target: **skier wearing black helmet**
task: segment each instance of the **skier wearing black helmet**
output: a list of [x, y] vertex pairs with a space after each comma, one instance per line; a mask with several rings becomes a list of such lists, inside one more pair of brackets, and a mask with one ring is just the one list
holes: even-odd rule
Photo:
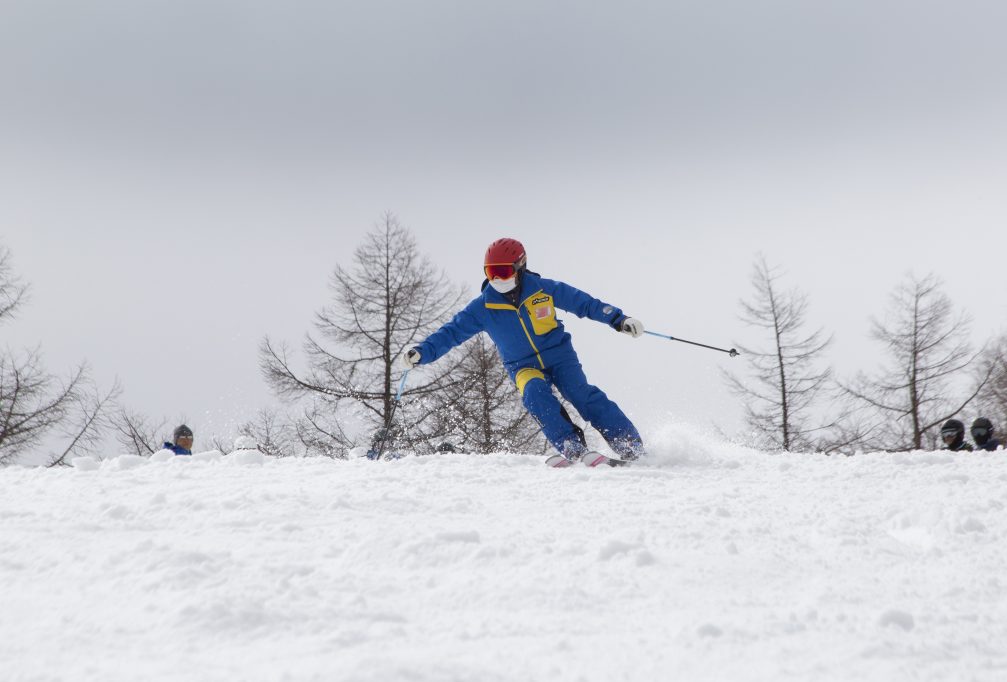
[[997, 439], [993, 438], [994, 430], [992, 423], [988, 418], [982, 417], [978, 417], [973, 423], [971, 427], [971, 435], [978, 449], [986, 451], [995, 451], [1001, 446], [1001, 442]]
[[941, 449], [951, 451], [973, 451], [973, 446], [964, 439], [965, 428], [963, 423], [956, 419], [948, 419], [941, 428], [941, 437], [945, 447]]

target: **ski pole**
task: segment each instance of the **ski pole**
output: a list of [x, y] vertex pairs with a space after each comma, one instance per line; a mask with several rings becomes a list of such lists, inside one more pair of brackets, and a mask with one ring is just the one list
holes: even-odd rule
[[671, 336], [650, 331], [645, 331], [645, 333], [670, 340], [684, 343], [722, 352], [727, 353], [732, 357], [740, 355], [740, 354], [735, 348], [725, 349], [708, 345]]
[[403, 372], [394, 401], [390, 409], [384, 436], [381, 440], [377, 455], [375, 459], [380, 460], [387, 442], [391, 436], [392, 424], [396, 410], [399, 404], [410, 369]]
[[[408, 369], [403, 372], [399, 385], [395, 399], [395, 406], [399, 403], [406, 381], [408, 375], [411, 370]], [[393, 409], [394, 411], [394, 404]]]

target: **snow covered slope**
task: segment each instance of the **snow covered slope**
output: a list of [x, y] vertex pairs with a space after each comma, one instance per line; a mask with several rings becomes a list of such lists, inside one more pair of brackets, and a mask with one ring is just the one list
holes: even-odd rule
[[809, 455], [772, 456], [705, 439], [686, 429], [671, 429], [652, 441], [650, 462], [626, 469], [547, 469], [539, 457], [436, 455], [390, 462], [305, 460], [267, 461], [257, 456], [176, 458], [158, 463], [123, 456], [94, 467], [58, 470], [0, 469], [0, 680], [412, 680], [1007, 680], [1007, 512], [1007, 454], [918, 454], [829, 458]]

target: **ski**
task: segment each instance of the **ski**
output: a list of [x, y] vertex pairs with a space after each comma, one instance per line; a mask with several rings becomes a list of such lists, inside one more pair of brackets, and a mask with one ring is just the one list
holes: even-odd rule
[[606, 464], [612, 467], [624, 466], [629, 463], [625, 461], [611, 458], [596, 452], [586, 452], [580, 459], [570, 460], [558, 454], [548, 457], [545, 462], [546, 465], [553, 468], [564, 468], [572, 466], [578, 462], [592, 468]]
[[575, 462], [565, 458], [561, 455], [557, 454], [549, 457], [545, 460], [546, 466], [553, 468], [563, 468], [572, 466]]

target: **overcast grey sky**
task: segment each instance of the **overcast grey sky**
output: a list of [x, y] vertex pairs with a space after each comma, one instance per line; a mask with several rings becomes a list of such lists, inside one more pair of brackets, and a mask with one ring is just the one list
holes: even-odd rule
[[[328, 277], [385, 211], [393, 211], [452, 278], [477, 292], [484, 247], [500, 235], [523, 240], [533, 269], [582, 288], [642, 319], [650, 329], [717, 345], [759, 343], [736, 319], [755, 254], [761, 251], [809, 296], [811, 322], [837, 334], [831, 358], [841, 375], [875, 366], [877, 349], [867, 338], [869, 316], [882, 314], [889, 293], [908, 271], [941, 273], [953, 300], [976, 315], [976, 341], [1002, 329], [1006, 311], [1002, 254], [1007, 252], [1007, 4], [995, 1], [691, 2], [337, 2], [4, 0], [0, 13], [0, 236], [34, 295], [18, 322], [0, 330], [11, 347], [40, 345], [53, 371], [87, 358], [102, 383], [122, 378], [127, 406], [153, 416], [186, 417], [198, 435], [227, 434], [272, 400], [258, 373], [256, 347], [264, 334], [297, 343], [326, 299]], [[594, 323], [568, 321], [589, 376], [629, 410], [646, 433], [669, 417], [736, 428], [741, 410], [723, 388], [718, 369], [741, 361], [649, 337], [633, 341]]]

